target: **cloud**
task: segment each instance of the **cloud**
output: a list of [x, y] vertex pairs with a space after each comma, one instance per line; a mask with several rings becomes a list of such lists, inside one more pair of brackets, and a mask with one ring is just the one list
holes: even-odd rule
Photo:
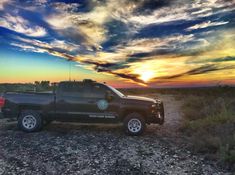
[[[154, 24], [156, 24], [154, 25], [163, 23], [172, 22], [180, 20], [185, 20], [190, 19], [190, 17], [188, 13], [184, 12], [185, 8], [186, 7], [176, 7], [178, 8], [164, 7], [166, 8], [162, 8], [153, 12], [149, 15], [143, 15], [131, 16], [128, 18], [128, 22], [133, 23], [139, 28], [142, 28], [148, 25]], [[172, 13], [169, 13], [169, 11], [172, 11]]]
[[[86, 55], [80, 54], [76, 57], [76, 61], [80, 62], [93, 63], [97, 63], [100, 69], [111, 70], [109, 71], [116, 70], [120, 70], [130, 68], [129, 63], [135, 62], [140, 63], [147, 60], [153, 60], [158, 58], [162, 56], [169, 57], [166, 55], [171, 55], [178, 52], [185, 48], [181, 48], [181, 44], [186, 44], [186, 45], [195, 40], [194, 36], [191, 34], [189, 35], [174, 35], [166, 37], [160, 38], [156, 38], [152, 39], [150, 38], [131, 40], [125, 44], [121, 44], [114, 47], [109, 52], [101, 51], [93, 55]], [[196, 44], [201, 44], [200, 42]]]
[[4, 6], [12, 2], [10, 1], [12, 0], [1, 0], [0, 3], [0, 10], [4, 10]]
[[[65, 3], [59, 2], [55, 3], [51, 3], [51, 6], [55, 8], [57, 12], [43, 18], [51, 25], [51, 27], [69, 40], [78, 44], [78, 43], [88, 51], [95, 52], [103, 50], [102, 44], [105, 43], [104, 46], [108, 47], [110, 43], [114, 47], [107, 50], [111, 50], [116, 47], [125, 47], [126, 52], [127, 50], [125, 44], [127, 40], [130, 40], [134, 33], [138, 33], [143, 28], [152, 24], [156, 25], [159, 24], [183, 20], [194, 20], [200, 17], [199, 14], [203, 13], [202, 9], [213, 10], [213, 13], [219, 11], [217, 7], [224, 9], [230, 9], [231, 2], [215, 1], [202, 1], [200, 0], [190, 3], [186, 1], [147, 1], [128, 1], [124, 0], [120, 1], [107, 0], [107, 1], [96, 2], [91, 1], [75, 3]], [[133, 52], [137, 52], [138, 48], [141, 49], [153, 50], [149, 44], [147, 47], [129, 47]], [[122, 49], [116, 50], [114, 52], [123, 51]], [[143, 9], [149, 11], [143, 13]], [[125, 27], [120, 28], [120, 24]], [[84, 7], [84, 3], [86, 4], [86, 8]], [[117, 24], [119, 26], [112, 27]], [[201, 39], [200, 41], [206, 41]]]
[[43, 27], [37, 26], [32, 26], [29, 21], [20, 16], [14, 16], [8, 13], [0, 17], [0, 26], [3, 27], [8, 28], [6, 29], [12, 30], [16, 32], [24, 34], [28, 36], [35, 37], [42, 37], [46, 35], [47, 34], [45, 29]]
[[193, 34], [185, 35], [178, 34], [174, 35], [170, 35], [165, 37], [147, 38], [137, 39], [126, 41], [126, 43], [124, 44], [117, 45], [111, 49], [114, 53], [120, 53], [125, 54], [127, 58], [130, 57], [142, 57], [144, 60], [149, 54], [149, 56], [154, 55], [162, 55], [160, 54], [164, 52], [164, 50], [169, 53], [172, 53], [169, 51], [178, 49], [179, 50], [182, 44], [188, 44], [196, 39]]
[[105, 41], [106, 38], [105, 33], [106, 32], [104, 28], [99, 24], [89, 20], [88, 21], [89, 17], [84, 17], [84, 15], [80, 14], [57, 14], [59, 15], [54, 15], [46, 18], [47, 21], [58, 33], [72, 41], [75, 42], [79, 43], [84, 46], [89, 50], [98, 50], [101, 48], [100, 44]]
[[47, 53], [51, 55], [63, 58], [69, 60], [75, 60], [76, 57], [71, 53], [76, 52], [79, 50], [79, 46], [69, 42], [62, 40], [57, 40], [55, 39], [50, 42], [43, 42], [39, 40], [33, 39], [28, 39], [20, 37], [16, 37], [17, 40], [11, 43], [11, 45], [19, 48], [25, 51], [35, 52], [42, 53]]
[[20, 37], [16, 37], [16, 39], [22, 43], [23, 43], [36, 47], [43, 48], [56, 49], [63, 50], [69, 52], [73, 52], [77, 50], [78, 48], [79, 50], [79, 45], [77, 45], [73, 43], [67, 42], [69, 41], [61, 40], [53, 39], [53, 40], [49, 42], [45, 42], [35, 39], [28, 39]]
[[227, 57], [221, 58], [217, 58], [209, 60], [207, 61], [210, 62], [224, 62], [231, 61], [235, 61], [235, 57], [229, 56]]
[[50, 24], [53, 29], [57, 31], [62, 35], [74, 41], [75, 42], [79, 42], [83, 45], [89, 50], [99, 50], [103, 47], [100, 45], [107, 40], [109, 36], [107, 36], [107, 30], [105, 24], [114, 19], [116, 15], [120, 15], [122, 13], [126, 13], [131, 9], [128, 2], [125, 7], [122, 2], [110, 0], [105, 3], [97, 3], [93, 4], [92, 10], [85, 12], [81, 12], [78, 10], [81, 4], [75, 4], [55, 3], [54, 6], [57, 11], [53, 14], [45, 17], [45, 21]]
[[228, 56], [226, 57], [218, 58], [204, 59], [194, 60], [187, 63], [193, 64], [192, 63], [194, 64], [207, 63], [220, 63], [227, 62], [231, 62], [235, 61], [235, 56]]
[[194, 15], [196, 15], [200, 17], [205, 17], [211, 15], [212, 15], [213, 11], [212, 13], [212, 8], [208, 7], [210, 8], [204, 8], [194, 11], [193, 10], [191, 14]]
[[171, 1], [171, 0], [147, 0], [143, 1], [140, 1], [140, 3], [136, 9], [133, 11], [137, 13], [141, 12], [143, 14], [147, 14], [151, 13], [154, 10], [161, 9], [159, 8], [165, 7], [170, 5]]
[[[114, 63], [110, 63], [104, 60], [96, 60], [88, 58], [87, 59], [83, 58], [80, 58], [69, 53], [69, 51], [72, 52], [76, 49], [77, 49], [77, 46], [73, 44], [58, 40], [53, 40], [52, 42], [48, 43], [33, 39], [27, 39], [19, 37], [17, 38], [21, 42], [17, 42], [11, 43], [11, 45], [19, 48], [25, 51], [28, 51], [42, 53], [46, 53], [59, 57], [67, 59], [67, 60], [76, 61], [80, 62], [85, 67], [89, 69], [95, 70], [98, 72], [104, 72], [127, 79], [138, 82], [142, 82], [142, 81], [138, 79], [137, 75], [128, 74], [124, 74], [112, 71], [113, 70], [122, 68], [126, 68], [129, 67], [125, 65], [121, 65]], [[88, 67], [85, 65], [93, 65], [93, 67]]]
[[216, 22], [207, 21], [199, 24], [197, 24], [186, 29], [186, 31], [190, 31], [194, 30], [201, 29], [209, 27], [217, 26], [224, 25], [230, 23], [228, 21], [224, 21]]
[[108, 52], [100, 51], [93, 55], [89, 54], [82, 54], [76, 55], [75, 53], [79, 52], [80, 46], [63, 40], [54, 40], [50, 42], [43, 42], [39, 40], [31, 39], [27, 39], [18, 37], [19, 42], [17, 44], [13, 43], [12, 45], [20, 48], [26, 51], [39, 52], [43, 52], [70, 60], [76, 61], [83, 64], [90, 65], [92, 66], [88, 68], [99, 72], [103, 72], [124, 78], [129, 80], [138, 82], [139, 83], [143, 83], [143, 80], [140, 79], [141, 75], [141, 71], [134, 73], [135, 68], [131, 65], [134, 63], [141, 65], [143, 61], [150, 60], [155, 60], [164, 56], [166, 60], [167, 58], [172, 56], [180, 50], [183, 49], [180, 45], [184, 44], [188, 45], [192, 41], [196, 40], [193, 34], [188, 35], [174, 35], [166, 37], [158, 38], [148, 38], [131, 40], [124, 45], [117, 45], [116, 47], [112, 48], [112, 52]]
[[[204, 17], [208, 17], [217, 14], [219, 14], [230, 11], [235, 10], [234, 1], [218, 0], [203, 0], [191, 1], [183, 0], [181, 1], [177, 0], [175, 1], [153, 1], [152, 0], [150, 4], [149, 1], [143, 1], [149, 9], [147, 9], [148, 13], [146, 15], [145, 11], [138, 7], [139, 11], [136, 12], [135, 15], [131, 14], [127, 14], [122, 16], [119, 16], [118, 19], [123, 21], [127, 23], [132, 23], [138, 30], [144, 27], [151, 25], [157, 25], [171, 23], [178, 21], [182, 22], [183, 21], [192, 21]], [[154, 3], [158, 4], [155, 6], [149, 6]]]
[[115, 72], [110, 70], [103, 69], [99, 69], [98, 72], [104, 72], [109, 74], [114, 75], [118, 77], [119, 77], [130, 80], [135, 82], [140, 83], [143, 85], [147, 84], [142, 80], [138, 77], [140, 77], [138, 74], [126, 73]]
[[78, 3], [67, 3], [59, 2], [55, 2], [49, 5], [53, 6], [51, 7], [59, 11], [73, 12], [77, 10], [76, 9], [80, 7], [80, 4]]
[[209, 65], [205, 65], [195, 68], [183, 73], [173, 75], [169, 76], [158, 77], [154, 78], [157, 80], [164, 79], [174, 79], [186, 76], [194, 75], [205, 74], [212, 72], [224, 70], [235, 69], [235, 66], [220, 66], [213, 64]]
[[15, 47], [17, 47], [23, 50], [23, 51], [27, 51], [39, 53], [43, 53], [46, 51], [43, 49], [37, 48], [33, 46], [28, 45], [23, 43], [11, 43], [9, 44]]

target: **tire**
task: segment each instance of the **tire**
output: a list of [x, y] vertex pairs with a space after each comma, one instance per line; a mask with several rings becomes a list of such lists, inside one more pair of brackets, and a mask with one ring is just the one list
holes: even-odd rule
[[142, 115], [138, 113], [132, 113], [128, 114], [125, 118], [123, 122], [124, 129], [126, 134], [133, 136], [141, 135], [145, 130], [146, 126], [145, 120], [144, 119]]
[[42, 119], [38, 112], [34, 111], [24, 110], [26, 111], [22, 111], [18, 119], [18, 125], [19, 129], [23, 130], [21, 131], [30, 132], [34, 132], [39, 131], [42, 127]]

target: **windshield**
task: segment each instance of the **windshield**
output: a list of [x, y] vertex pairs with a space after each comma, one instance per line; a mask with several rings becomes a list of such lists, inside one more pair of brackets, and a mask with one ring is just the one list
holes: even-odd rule
[[125, 95], [121, 93], [121, 92], [114, 88], [108, 85], [105, 85], [109, 88], [120, 97], [124, 97]]

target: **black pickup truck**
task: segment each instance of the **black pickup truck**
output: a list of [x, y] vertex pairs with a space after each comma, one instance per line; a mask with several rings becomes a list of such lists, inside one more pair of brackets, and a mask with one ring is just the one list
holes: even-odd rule
[[39, 131], [43, 126], [46, 123], [53, 121], [96, 123], [118, 123], [122, 122], [126, 133], [130, 135], [139, 135], [145, 130], [146, 124], [157, 123], [161, 125], [164, 123], [164, 111], [163, 104], [160, 100], [142, 97], [124, 95], [114, 88], [106, 84], [100, 83], [90, 80], [85, 80], [81, 81], [65, 81], [58, 84], [53, 92], [49, 93], [21, 92], [5, 92], [1, 98], [0, 96], [0, 108], [2, 108], [2, 113], [4, 118], [17, 119], [19, 128], [24, 131], [29, 132]]

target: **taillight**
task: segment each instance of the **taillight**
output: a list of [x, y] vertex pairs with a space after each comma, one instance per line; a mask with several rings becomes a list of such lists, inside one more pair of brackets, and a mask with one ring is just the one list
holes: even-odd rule
[[5, 103], [5, 99], [2, 97], [0, 97], [0, 108], [2, 108], [3, 107]]

